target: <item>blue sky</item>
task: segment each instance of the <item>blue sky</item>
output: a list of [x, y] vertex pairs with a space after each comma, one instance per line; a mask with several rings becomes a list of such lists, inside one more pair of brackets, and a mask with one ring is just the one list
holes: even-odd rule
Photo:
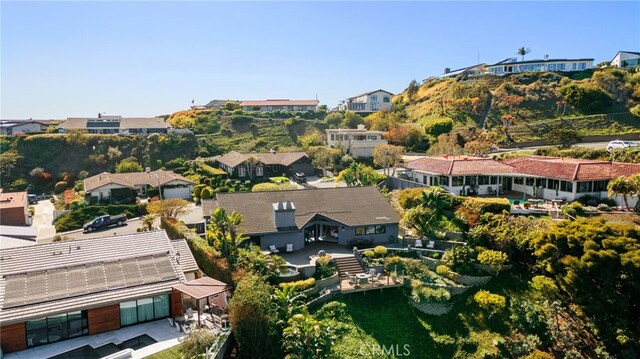
[[381, 88], [394, 92], [402, 91], [412, 79], [421, 79], [442, 73], [445, 67], [456, 68], [476, 63], [479, 51], [481, 62], [492, 63], [514, 55], [520, 46], [532, 48], [528, 59], [541, 58], [546, 54], [556, 58], [593, 57], [596, 63], [611, 59], [618, 50], [640, 51], [640, 2], [318, 2], [193, 2], [185, 3], [163, 2], [1, 2], [1, 118], [58, 118], [95, 115], [99, 112], [129, 116], [154, 116], [187, 108], [193, 98], [198, 105], [213, 99], [258, 99], [275, 98], [312, 99], [317, 95], [321, 103], [336, 107], [340, 99], [366, 91]]

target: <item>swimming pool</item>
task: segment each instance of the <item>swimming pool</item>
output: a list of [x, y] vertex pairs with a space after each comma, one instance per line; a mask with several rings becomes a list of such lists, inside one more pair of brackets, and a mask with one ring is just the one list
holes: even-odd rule
[[156, 343], [156, 340], [145, 334], [125, 341], [118, 345], [111, 343], [95, 348], [88, 345], [83, 346], [75, 349], [49, 358], [50, 359], [98, 359], [118, 352], [125, 349], [130, 349], [137, 350], [152, 344]]

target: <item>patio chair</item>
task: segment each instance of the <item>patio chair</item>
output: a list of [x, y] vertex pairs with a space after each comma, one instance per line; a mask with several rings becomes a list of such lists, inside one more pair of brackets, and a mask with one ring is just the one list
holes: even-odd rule
[[188, 318], [192, 318], [195, 312], [194, 313], [193, 309], [189, 308], [186, 311], [186, 313], [188, 317]]
[[348, 279], [350, 284], [355, 285], [357, 285], [358, 284], [358, 280], [356, 276], [354, 275], [348, 275]]
[[279, 253], [279, 250], [274, 246], [276, 245], [270, 245], [269, 248], [270, 252], [273, 253]]
[[170, 322], [169, 323], [173, 328], [175, 325], [175, 323], [173, 319], [169, 317], [169, 318], [166, 319]]
[[423, 246], [422, 240], [419, 240], [419, 239], [415, 241], [415, 245], [414, 247], [418, 248], [422, 248]]
[[435, 247], [435, 242], [433, 241], [428, 241], [426, 248], [430, 249], [434, 249]]
[[190, 327], [186, 324], [185, 325], [181, 325], [182, 331], [186, 334], [188, 335], [191, 331]]
[[286, 245], [286, 252], [293, 252], [293, 244], [289, 243], [287, 244]]
[[515, 200], [514, 202], [513, 200], [513, 205], [516, 206], [520, 207], [520, 202], [519, 200]]
[[376, 275], [371, 277], [372, 286], [373, 285], [378, 284], [381, 282], [379, 281], [381, 274], [379, 273], [377, 274]]
[[369, 274], [372, 276], [375, 276], [376, 272], [376, 270], [372, 268], [369, 270]]

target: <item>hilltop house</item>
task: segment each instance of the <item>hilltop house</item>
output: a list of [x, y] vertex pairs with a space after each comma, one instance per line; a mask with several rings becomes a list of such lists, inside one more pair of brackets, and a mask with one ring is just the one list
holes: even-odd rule
[[388, 143], [384, 136], [385, 132], [381, 131], [367, 131], [364, 125], [358, 125], [357, 129], [329, 129], [325, 130], [327, 135], [327, 143], [330, 148], [342, 148], [345, 153], [358, 157], [373, 157], [373, 150], [376, 146], [386, 144]]
[[280, 153], [273, 150], [271, 152], [265, 153], [254, 153], [244, 154], [234, 151], [229, 152], [220, 157], [216, 158], [216, 166], [228, 173], [231, 177], [248, 179], [251, 178], [266, 178], [276, 176], [291, 176], [295, 173], [302, 172], [309, 176], [314, 175], [315, 171], [308, 156], [303, 152], [286, 152]]
[[512, 73], [550, 71], [557, 71], [561, 72], [570, 71], [579, 71], [592, 68], [594, 59], [590, 58], [572, 59], [551, 59], [519, 61], [515, 58], [508, 58], [495, 64], [485, 66], [489, 74], [502, 75]]
[[171, 171], [157, 170], [148, 172], [117, 173], [115, 174], [105, 172], [84, 179], [84, 187], [87, 197], [95, 199], [89, 201], [102, 201], [108, 199], [129, 200], [140, 194], [146, 194], [151, 189], [157, 189], [161, 199], [179, 198], [190, 199], [193, 191], [194, 182], [182, 176]]
[[437, 78], [462, 77], [467, 77], [478, 76], [484, 74], [487, 65], [484, 63], [479, 64], [466, 67], [453, 70], [449, 68], [445, 68], [444, 73]]
[[0, 225], [9, 226], [26, 226], [31, 224], [31, 216], [28, 211], [28, 201], [27, 192], [3, 192], [0, 187]]
[[60, 133], [66, 133], [72, 130], [83, 130], [93, 134], [136, 134], [145, 135], [153, 133], [159, 133], [166, 134], [171, 126], [165, 122], [164, 118], [124, 118], [120, 116], [105, 116], [100, 114], [95, 118], [69, 118], [57, 127]]
[[384, 109], [391, 110], [391, 98], [393, 94], [387, 91], [380, 89], [372, 91], [348, 98], [342, 101], [338, 106], [338, 111], [350, 111], [361, 114], [367, 114], [379, 111], [379, 110]]
[[208, 219], [212, 210], [216, 208], [223, 208], [228, 212], [235, 211], [243, 216], [244, 232], [254, 244], [259, 245], [264, 250], [269, 250], [272, 245], [283, 250], [289, 243], [293, 250], [298, 250], [310, 243], [318, 241], [334, 242], [344, 245], [352, 245], [360, 243], [374, 244], [387, 242], [398, 235], [398, 224], [400, 217], [387, 200], [375, 187], [348, 187], [346, 188], [312, 189], [268, 192], [218, 193], [215, 200], [203, 201], [203, 216]]
[[640, 65], [640, 52], [619, 51], [611, 61], [609, 65], [621, 68], [634, 67]]
[[259, 100], [241, 101], [240, 106], [243, 111], [259, 111], [263, 112], [280, 111], [314, 111], [318, 108], [319, 100], [300, 100], [278, 99], [268, 99], [266, 100]]
[[[64, 241], [0, 250], [0, 293], [0, 340], [3, 353], [28, 350], [20, 355], [27, 357], [45, 357], [62, 354], [88, 342], [77, 340], [66, 345], [52, 344], [60, 341], [112, 331], [124, 327], [183, 314], [183, 300], [188, 293], [199, 289], [215, 295], [229, 295], [229, 287], [224, 283], [208, 278], [196, 279], [201, 273], [185, 240], [170, 240], [164, 231], [153, 231], [118, 236]], [[208, 286], [198, 285], [203, 280], [207, 281]], [[215, 301], [210, 298], [206, 299], [212, 305]], [[36, 348], [45, 344], [47, 348]]]
[[[608, 198], [607, 187], [609, 181], [620, 176], [629, 176], [640, 172], [640, 164], [538, 156], [520, 156], [499, 161], [485, 158], [462, 156], [444, 156], [442, 157], [425, 157], [409, 162], [403, 166], [406, 170], [405, 175], [412, 181], [427, 186], [441, 186], [451, 193], [469, 195], [485, 195], [498, 194], [498, 191], [508, 191], [523, 198], [527, 196], [550, 200], [559, 198], [570, 202], [587, 194], [599, 198]], [[621, 198], [615, 198], [619, 206], [624, 204]]]
[[9, 136], [14, 135], [25, 133], [42, 133], [46, 132], [49, 127], [49, 123], [43, 121], [25, 120], [0, 120], [0, 135], [5, 135]]

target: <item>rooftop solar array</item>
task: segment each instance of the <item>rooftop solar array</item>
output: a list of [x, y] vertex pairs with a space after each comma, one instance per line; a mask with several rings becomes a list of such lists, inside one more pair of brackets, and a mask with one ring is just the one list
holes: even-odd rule
[[5, 285], [3, 309], [73, 297], [121, 288], [143, 285], [171, 280], [179, 278], [166, 254], [159, 254], [140, 257], [123, 259], [107, 262], [90, 263], [81, 265], [15, 274], [5, 276]]

